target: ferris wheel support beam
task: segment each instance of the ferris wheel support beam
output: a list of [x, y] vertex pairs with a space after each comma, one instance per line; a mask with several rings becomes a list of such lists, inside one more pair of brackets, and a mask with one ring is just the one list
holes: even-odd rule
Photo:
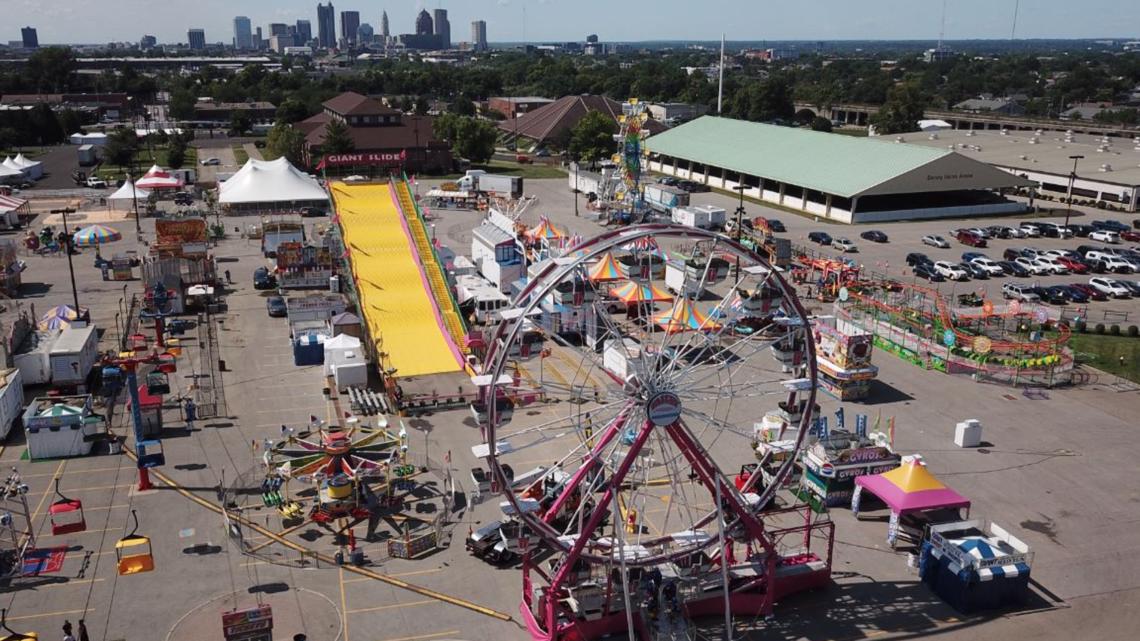
[[601, 463], [600, 457], [605, 448], [610, 444], [624, 426], [632, 409], [632, 405], [618, 415], [604, 429], [592, 450], [588, 452], [583, 463], [565, 486], [559, 496], [543, 516], [545, 522], [550, 523], [560, 511], [589, 472]]

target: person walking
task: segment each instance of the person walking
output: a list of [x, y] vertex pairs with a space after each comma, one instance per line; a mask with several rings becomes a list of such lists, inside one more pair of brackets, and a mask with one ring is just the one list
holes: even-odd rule
[[63, 633], [64, 631], [63, 641], [76, 641], [76, 640], [72, 633], [73, 632], [72, 625], [69, 620], [65, 620], [65, 621], [62, 627]]
[[227, 283], [232, 284], [231, 272], [228, 269], [224, 271], [224, 275]]
[[91, 641], [83, 618], [78, 621], [78, 641]]
[[187, 429], [192, 431], [194, 428], [194, 422], [196, 419], [196, 406], [191, 398], [187, 398], [184, 405], [185, 420]]

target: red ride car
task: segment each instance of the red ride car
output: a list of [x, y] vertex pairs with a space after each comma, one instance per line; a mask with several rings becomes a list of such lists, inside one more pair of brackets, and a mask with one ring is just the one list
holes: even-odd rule
[[1083, 262], [1066, 256], [1061, 256], [1056, 258], [1056, 261], [1060, 264], [1068, 268], [1071, 273], [1076, 274], [1087, 274], [1090, 270], [1089, 266]]
[[1093, 301], [1105, 301], [1109, 299], [1106, 294], [1086, 283], [1075, 283], [1068, 285], [1071, 287], [1085, 294]]

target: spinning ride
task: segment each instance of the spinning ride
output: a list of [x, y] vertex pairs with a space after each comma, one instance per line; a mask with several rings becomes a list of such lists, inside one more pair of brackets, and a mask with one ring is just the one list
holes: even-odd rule
[[[794, 291], [764, 259], [732, 240], [708, 231], [670, 225], [646, 225], [607, 233], [576, 246], [571, 257], [550, 262], [528, 285], [495, 330], [484, 372], [479, 377], [481, 398], [511, 401], [488, 403], [481, 421], [492, 479], [505, 498], [504, 510], [518, 519], [523, 575], [522, 614], [533, 640], [589, 640], [616, 633], [648, 639], [651, 630], [687, 633], [693, 619], [705, 616], [744, 617], [768, 615], [781, 596], [829, 581], [832, 525], [803, 508], [772, 508], [774, 495], [793, 470], [794, 455], [773, 466], [772, 482], [765, 486], [757, 472], [733, 483], [741, 464], [755, 460], [756, 438], [749, 423], [767, 407], [815, 407], [816, 369], [810, 325]], [[543, 321], [543, 305], [567, 281], [586, 282], [587, 263], [622, 245], [650, 238], [666, 246], [700, 240], [740, 263], [736, 273], [719, 283], [700, 282], [697, 291], [709, 291], [705, 301], [684, 299], [670, 305], [650, 299], [638, 301], [636, 313], [609, 313], [603, 296], [586, 297], [577, 312], [583, 323], [545, 330], [551, 356], [523, 359], [517, 346], [525, 325], [555, 326]], [[803, 446], [813, 416], [805, 410], [784, 424], [793, 454]], [[746, 291], [770, 293], [759, 323], [753, 310], [733, 302]], [[768, 351], [779, 341], [799, 350], [787, 374]], [[521, 371], [542, 367], [542, 359], [556, 361], [572, 375], [530, 377]], [[553, 463], [522, 481], [511, 473], [538, 457]], [[511, 408], [539, 399], [549, 404], [540, 411], [513, 412]], [[684, 322], [659, 323], [655, 315], [665, 313], [669, 321], [683, 304]], [[744, 320], [752, 321], [748, 333], [733, 330]]]

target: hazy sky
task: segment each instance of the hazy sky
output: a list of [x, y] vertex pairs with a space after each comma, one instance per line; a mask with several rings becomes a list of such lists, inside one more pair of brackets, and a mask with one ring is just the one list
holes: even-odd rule
[[[942, 3], [938, 0], [809, 0], [787, 4], [770, 0], [659, 0], [614, 2], [610, 0], [420, 0], [343, 0], [334, 3], [338, 16], [341, 10], [355, 10], [379, 32], [380, 12], [387, 9], [393, 34], [412, 32], [415, 14], [421, 9], [448, 8], [453, 42], [469, 40], [471, 20], [486, 19], [490, 41], [581, 41], [587, 33], [597, 33], [603, 41], [675, 39], [698, 40], [718, 39], [723, 30], [730, 40], [797, 39], [934, 39], [938, 37]], [[137, 41], [144, 33], [155, 35], [160, 42], [185, 42], [188, 27], [205, 28], [207, 42], [232, 41], [232, 18], [238, 14], [250, 17], [255, 27], [303, 18], [311, 20], [316, 31], [316, 1], [304, 0], [2, 0], [5, 27], [0, 27], [0, 41], [19, 39], [21, 25], [37, 26], [40, 43], [97, 43], [111, 41]], [[1015, 35], [1026, 38], [1136, 37], [1140, 18], [1140, 2], [1135, 0], [1021, 0]], [[1010, 37], [1015, 0], [946, 0], [946, 39]]]

